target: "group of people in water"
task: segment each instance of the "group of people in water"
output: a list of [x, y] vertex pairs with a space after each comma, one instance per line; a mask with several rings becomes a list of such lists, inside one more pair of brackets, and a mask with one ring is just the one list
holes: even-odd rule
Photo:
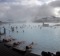
[[[11, 26], [11, 31], [14, 32], [15, 30], [15, 28]], [[18, 28], [16, 25], [16, 30]], [[24, 30], [21, 31], [24, 32]], [[18, 34], [18, 31], [17, 32]]]
[[[12, 47], [15, 47], [23, 43], [24, 45], [25, 43], [25, 41], [17, 41], [16, 39], [10, 38], [3, 38], [2, 42], [6, 43], [4, 44], [12, 42]], [[32, 43], [26, 46], [26, 51], [31, 51], [32, 48], [34, 44], [34, 42], [32, 42]], [[14, 41], [14, 42], [13, 43], [13, 41]]]
[[[27, 27], [31, 27], [32, 30], [33, 26], [34, 28], [39, 27], [41, 29], [42, 28], [39, 24], [38, 26], [34, 25], [36, 26], [32, 25], [34, 26], [29, 25], [28, 26], [23, 24], [22, 26], [21, 24], [20, 28], [24, 30], [22, 30], [23, 34], [25, 31], [23, 28]], [[16, 32], [18, 33], [19, 32], [17, 29], [19, 28], [16, 26], [12, 26], [8, 25], [11, 27], [8, 28], [10, 28], [11, 32], [15, 32], [13, 31], [17, 30]], [[2, 27], [4, 30], [4, 34], [6, 34], [6, 30], [9, 30], [9, 29], [6, 29], [4, 26]], [[56, 28], [55, 26], [54, 28]], [[0, 28], [0, 30], [1, 30], [1, 29]], [[0, 32], [0, 34], [1, 34], [1, 33]]]

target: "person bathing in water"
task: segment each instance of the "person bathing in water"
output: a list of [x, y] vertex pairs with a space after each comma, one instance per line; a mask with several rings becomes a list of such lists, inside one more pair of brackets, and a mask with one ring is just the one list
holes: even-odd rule
[[30, 45], [26, 46], [26, 50], [32, 49], [32, 47], [34, 44], [34, 43], [33, 41]]

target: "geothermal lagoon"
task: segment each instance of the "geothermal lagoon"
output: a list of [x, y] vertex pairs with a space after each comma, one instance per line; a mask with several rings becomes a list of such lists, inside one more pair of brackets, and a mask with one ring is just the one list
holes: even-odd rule
[[[8, 24], [4, 24], [0, 26], [0, 30], [3, 34], [3, 27], [7, 28], [6, 29], [6, 35], [4, 37], [10, 36], [11, 37], [16, 39], [20, 41], [26, 41], [28, 43], [34, 42], [35, 44], [35, 45], [32, 50], [32, 53], [40, 54], [42, 51], [46, 51], [49, 52], [47, 51], [51, 52], [56, 53], [54, 52], [60, 51], [60, 26], [52, 26], [55, 24], [48, 24], [51, 26], [47, 27], [42, 26], [42, 24], [38, 23], [40, 24], [36, 23], [38, 24], [32, 23], [28, 23], [30, 24], [26, 23], [25, 24], [23, 23], [24, 24], [20, 23], [16, 23], [10, 24], [12, 23]], [[14, 31], [11, 30], [11, 27], [14, 27]]]

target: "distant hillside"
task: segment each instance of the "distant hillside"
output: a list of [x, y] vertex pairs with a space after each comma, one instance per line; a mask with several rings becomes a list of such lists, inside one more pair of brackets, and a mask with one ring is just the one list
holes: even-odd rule
[[10, 22], [4, 22], [0, 21], [0, 24], [5, 24]]
[[60, 23], [60, 17], [56, 17], [52, 16], [50, 17], [38, 18], [37, 18], [32, 21], [36, 23], [45, 22], [56, 23]]

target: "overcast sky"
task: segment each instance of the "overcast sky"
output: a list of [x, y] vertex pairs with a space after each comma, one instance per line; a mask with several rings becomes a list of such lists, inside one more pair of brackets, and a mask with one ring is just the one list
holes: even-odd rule
[[43, 17], [48, 17], [53, 16], [60, 17], [60, 0], [0, 0], [0, 20], [5, 21], [22, 21], [31, 22], [36, 19], [39, 19]]

